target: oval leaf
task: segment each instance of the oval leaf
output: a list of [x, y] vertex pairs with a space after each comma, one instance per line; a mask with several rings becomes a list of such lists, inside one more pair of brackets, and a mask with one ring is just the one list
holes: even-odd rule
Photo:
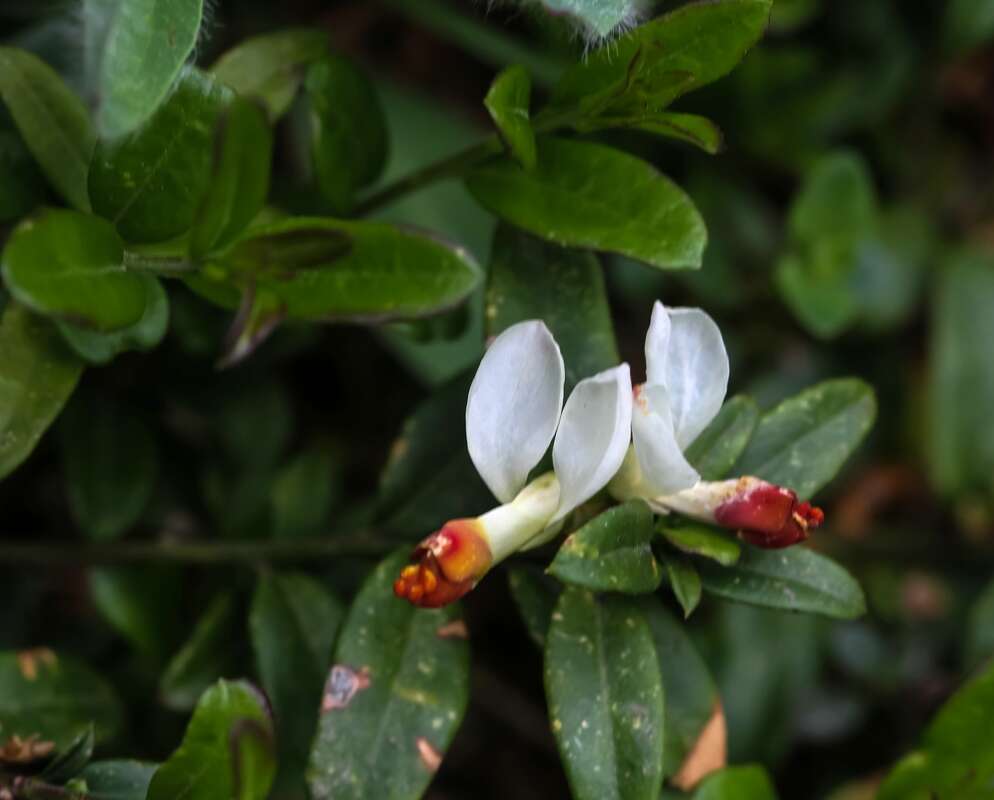
[[837, 563], [803, 546], [797, 546], [782, 550], [764, 550], [746, 546], [739, 561], [734, 566], [722, 567], [702, 561], [698, 564], [704, 587], [708, 592], [727, 599], [758, 606], [819, 614], [833, 618], [852, 619], [863, 615], [866, 609], [863, 592], [856, 580]]
[[684, 617], [688, 618], [698, 605], [700, 601], [702, 592], [702, 584], [700, 576], [693, 564], [687, 559], [676, 556], [670, 556], [666, 561], [667, 576], [672, 590], [684, 613]]
[[82, 211], [90, 211], [90, 202], [87, 193], [87, 176], [95, 139], [87, 111], [78, 97], [70, 91], [56, 72], [35, 56], [19, 49], [0, 47], [0, 95], [10, 111], [25, 142], [53, 187], [75, 208]]
[[741, 554], [742, 545], [730, 536], [727, 531], [694, 522], [684, 521], [675, 522], [665, 517], [661, 520], [658, 530], [669, 543], [682, 552], [708, 558], [726, 567], [737, 562]]
[[664, 710], [662, 681], [649, 628], [640, 611], [631, 601], [615, 597], [600, 599], [586, 590], [569, 587], [563, 592], [553, 614], [545, 650], [545, 681], [552, 727], [574, 798], [578, 800], [656, 800], [660, 792], [662, 776]]
[[105, 741], [118, 734], [122, 721], [122, 708], [110, 685], [101, 677], [76, 660], [44, 648], [17, 652], [0, 652], [0, 718], [3, 738], [17, 735], [25, 738], [36, 735], [40, 740], [54, 742], [58, 749], [67, 747], [92, 726], [98, 743]]
[[460, 723], [467, 704], [469, 685], [469, 653], [460, 609], [457, 603], [438, 610], [420, 610], [393, 596], [391, 585], [409, 556], [406, 549], [383, 560], [365, 582], [349, 613], [335, 649], [334, 665], [326, 683], [317, 736], [311, 752], [308, 782], [314, 800], [345, 800], [374, 797], [395, 800], [414, 800], [422, 795]]
[[652, 592], [659, 586], [662, 578], [661, 570], [652, 552], [651, 543], [654, 537], [652, 513], [644, 502], [636, 500], [607, 510], [569, 536], [562, 545], [547, 571], [562, 581], [597, 591], [612, 591], [636, 594]]
[[365, 74], [352, 62], [340, 56], [328, 55], [310, 66], [305, 79], [305, 87], [311, 110], [312, 155], [318, 186], [336, 214], [346, 214], [352, 209], [357, 190], [374, 182], [384, 170], [387, 154], [387, 134], [385, 117], [374, 87]]
[[785, 401], [762, 416], [751, 440], [735, 467], [736, 474], [756, 476], [776, 484], [793, 488], [801, 497], [809, 497], [831, 480], [869, 431], [876, 417], [877, 406], [874, 392], [870, 386], [858, 379], [836, 379], [818, 384]]
[[97, 143], [89, 173], [89, 194], [95, 211], [113, 222], [123, 237], [130, 242], [159, 242], [181, 234], [190, 228], [211, 179], [214, 129], [220, 114], [231, 98], [231, 91], [194, 69], [186, 69], [173, 92], [144, 125], [131, 136]]
[[538, 139], [538, 163], [534, 170], [525, 170], [511, 160], [501, 159], [472, 170], [467, 177], [467, 188], [484, 207], [515, 225], [558, 244], [619, 253], [663, 269], [699, 268], [706, 239], [704, 223], [690, 199], [679, 187], [644, 161], [604, 145], [546, 137]]
[[102, 57], [99, 70], [99, 104], [97, 122], [102, 136], [110, 138], [118, 137], [135, 129], [150, 116], [164, 99], [197, 42], [203, 10], [203, 0], [118, 0], [106, 28], [106, 38], [101, 45]]
[[531, 91], [531, 81], [526, 69], [518, 64], [504, 70], [495, 78], [485, 98], [484, 103], [494, 123], [503, 142], [514, 159], [526, 169], [535, 167], [537, 157], [535, 135], [530, 123], [529, 110]]
[[740, 395], [729, 399], [709, 425], [688, 447], [685, 455], [689, 463], [700, 473], [702, 480], [713, 481], [725, 477], [742, 454], [752, 437], [759, 419], [759, 409], [751, 398]]
[[146, 800], [149, 785], [159, 765], [152, 763], [127, 760], [108, 760], [91, 763], [83, 772], [81, 777], [86, 781], [88, 800]]
[[231, 682], [221, 680], [206, 691], [197, 704], [181, 745], [155, 773], [149, 787], [147, 800], [217, 800], [222, 797], [237, 800], [266, 800], [275, 771], [274, 734], [263, 696], [251, 685], [243, 681]]
[[275, 121], [287, 111], [302, 80], [305, 66], [328, 52], [328, 37], [324, 31], [313, 29], [288, 29], [243, 40], [220, 57], [211, 70], [217, 79], [245, 97], [257, 98], [265, 104], [271, 121]]
[[5, 477], [24, 461], [62, 408], [74, 389], [82, 371], [82, 364], [67, 349], [56, 332], [47, 322], [14, 303], [8, 303], [0, 320], [0, 478]]

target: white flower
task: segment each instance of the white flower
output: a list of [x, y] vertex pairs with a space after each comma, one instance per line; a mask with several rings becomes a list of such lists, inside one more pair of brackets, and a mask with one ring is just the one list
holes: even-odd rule
[[719, 329], [710, 316], [696, 308], [668, 308], [656, 301], [645, 345], [647, 381], [636, 388], [632, 424], [634, 448], [641, 474], [641, 481], [651, 495], [667, 495], [692, 487], [701, 477], [685, 458], [684, 451], [717, 415], [725, 398], [729, 375], [729, 361]]

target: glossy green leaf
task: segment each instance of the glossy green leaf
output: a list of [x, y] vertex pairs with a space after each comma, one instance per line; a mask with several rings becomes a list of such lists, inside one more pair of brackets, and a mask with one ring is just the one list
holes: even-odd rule
[[112, 226], [104, 220], [72, 211], [47, 211], [37, 218], [24, 221], [9, 239], [0, 257], [4, 279], [13, 296], [32, 310], [107, 332], [119, 330], [133, 325], [141, 319], [146, 305], [146, 277], [126, 271], [123, 262], [123, 244]]
[[96, 540], [107, 540], [119, 537], [136, 523], [150, 500], [156, 481], [158, 464], [155, 440], [143, 421], [125, 408], [119, 408], [91, 396], [79, 397], [71, 403], [64, 417], [62, 431], [63, 467], [71, 509], [78, 524], [89, 537]]
[[282, 538], [316, 536], [327, 533], [331, 526], [330, 513], [342, 490], [341, 465], [338, 458], [328, 447], [317, 445], [302, 452], [284, 467], [274, 481], [272, 492], [273, 520], [273, 536]]
[[147, 119], [165, 99], [196, 43], [200, 29], [204, 0], [118, 0], [104, 32], [106, 37], [102, 43], [99, 75], [97, 124], [103, 137], [112, 138], [131, 132]]
[[214, 159], [211, 180], [190, 233], [190, 253], [196, 259], [215, 249], [228, 244], [240, 234], [263, 208], [269, 189], [273, 142], [273, 135], [262, 107], [242, 98], [236, 98], [224, 111], [218, 121], [214, 141]]
[[693, 748], [716, 711], [720, 713], [721, 704], [717, 688], [706, 664], [698, 653], [688, 635], [686, 626], [671, 615], [663, 606], [658, 596], [647, 596], [638, 599], [637, 603], [648, 624], [662, 677], [665, 692], [664, 749], [663, 772], [667, 777], [676, 774]]
[[216, 78], [243, 96], [261, 100], [267, 108], [270, 120], [274, 121], [283, 115], [289, 107], [302, 81], [306, 66], [328, 52], [328, 36], [323, 30], [309, 28], [283, 30], [246, 39], [221, 56], [211, 69]]
[[671, 590], [682, 608], [685, 619], [689, 617], [699, 604], [702, 596], [702, 583], [700, 575], [692, 562], [685, 558], [678, 556], [669, 556], [665, 562], [667, 576]]
[[254, 687], [244, 681], [230, 682], [221, 680], [207, 690], [199, 700], [180, 746], [154, 774], [149, 787], [147, 800], [218, 800], [225, 797], [234, 800], [266, 800], [276, 767], [274, 733], [264, 698]]
[[26, 215], [43, 202], [46, 191], [45, 179], [20, 135], [12, 125], [8, 128], [4, 120], [0, 116], [0, 223], [12, 222]]
[[384, 223], [339, 221], [323, 218], [295, 218], [254, 228], [211, 263], [229, 279], [227, 283], [205, 279], [190, 284], [223, 305], [237, 305], [231, 285], [251, 281], [279, 298], [289, 318], [322, 321], [378, 322], [392, 319], [418, 317], [442, 311], [463, 301], [481, 280], [480, 269], [463, 249]]
[[106, 680], [75, 659], [46, 649], [36, 649], [19, 652], [0, 652], [0, 721], [4, 737], [18, 735], [24, 738], [34, 735], [44, 741], [53, 741], [58, 749], [67, 748], [92, 725], [98, 742], [109, 740], [121, 730], [122, 708], [113, 690]]
[[108, 760], [91, 763], [81, 775], [86, 782], [88, 800], [146, 800], [149, 785], [159, 765], [153, 763], [128, 760]]
[[990, 746], [989, 730], [990, 710], [994, 704], [994, 664], [988, 663], [984, 669], [958, 690], [942, 708], [927, 728], [920, 748], [902, 759], [881, 785], [878, 800], [981, 800], [990, 796], [990, 788], [994, 779], [994, 751]]
[[731, 71], [765, 31], [773, 0], [719, 0], [715, 2], [691, 3], [641, 26], [618, 40], [607, 43], [586, 57], [564, 75], [553, 92], [552, 102], [555, 107], [579, 107], [587, 111], [614, 111], [648, 104], [657, 109], [664, 108], [680, 95], [712, 83]]
[[236, 615], [235, 600], [232, 593], [226, 592], [216, 597], [193, 628], [189, 638], [183, 646], [173, 657], [162, 674], [159, 686], [160, 697], [167, 707], [177, 710], [188, 710], [193, 708], [204, 691], [221, 676], [238, 670], [238, 654], [232, 647], [233, 632], [236, 627]]
[[607, 114], [589, 118], [581, 118], [573, 123], [573, 127], [582, 132], [596, 131], [607, 128], [624, 128], [641, 131], [692, 145], [710, 154], [717, 154], [723, 147], [723, 135], [719, 127], [709, 119], [698, 115], [665, 111], [655, 112], [636, 111], [632, 113], [613, 115]]
[[111, 626], [131, 643], [135, 649], [156, 666], [161, 666], [185, 632], [176, 611], [182, 605], [184, 583], [181, 569], [167, 566], [142, 565], [128, 567], [92, 569], [88, 574], [91, 598], [95, 607]]
[[659, 586], [663, 573], [652, 552], [651, 543], [654, 537], [652, 513], [644, 502], [636, 500], [612, 508], [602, 513], [573, 533], [565, 540], [548, 569], [553, 576], [565, 582], [595, 591], [611, 591], [635, 594], [652, 592]]
[[553, 614], [545, 650], [545, 683], [551, 723], [574, 799], [587, 800], [657, 800], [662, 778], [664, 707], [662, 681], [649, 626], [633, 601], [611, 596], [600, 599], [586, 590], [569, 587], [563, 592]]
[[318, 186], [336, 213], [343, 214], [350, 212], [358, 190], [374, 182], [382, 172], [387, 158], [387, 135], [385, 117], [374, 87], [362, 70], [345, 57], [329, 55], [310, 65], [305, 78], [305, 91], [310, 102], [312, 146], [312, 155]]
[[56, 754], [43, 770], [41, 776], [46, 782], [59, 784], [67, 782], [79, 774], [92, 758], [95, 742], [94, 726], [90, 725], [85, 728], [68, 746]]
[[704, 778], [693, 793], [693, 800], [777, 800], [777, 795], [772, 782], [764, 767], [757, 765], [727, 767]]
[[561, 585], [534, 565], [519, 565], [508, 570], [509, 588], [529, 636], [539, 647], [544, 649], [552, 613], [562, 589]]
[[79, 98], [68, 89], [56, 72], [34, 55], [15, 48], [0, 47], [0, 96], [10, 112], [26, 144], [53, 187], [77, 210], [90, 211], [90, 203], [87, 193], [87, 176], [95, 139], [87, 111]]
[[665, 517], [660, 520], [658, 530], [671, 545], [686, 553], [710, 559], [725, 567], [738, 562], [743, 546], [725, 531], [699, 523], [688, 521], [673, 521]]
[[89, 193], [95, 212], [113, 222], [123, 237], [130, 242], [159, 242], [182, 234], [191, 227], [201, 202], [211, 182], [214, 132], [217, 121], [232, 96], [231, 91], [193, 68], [184, 70], [174, 90], [147, 122], [131, 136], [99, 142], [94, 153], [89, 176]]
[[685, 455], [689, 462], [700, 474], [703, 480], [717, 480], [726, 476], [747, 446], [756, 428], [760, 413], [755, 402], [747, 396], [738, 395], [726, 401], [717, 415], [687, 449]]
[[754, 475], [776, 484], [790, 487], [803, 497], [810, 497], [832, 479], [869, 431], [876, 417], [876, 399], [872, 388], [859, 379], [836, 379], [820, 383], [783, 402], [762, 416], [751, 440], [735, 466], [734, 473], [740, 475]]
[[990, 581], [974, 602], [969, 613], [966, 639], [965, 644], [965, 660], [968, 666], [972, 667], [979, 664], [985, 659], [994, 656], [994, 581]]
[[467, 177], [467, 188], [483, 206], [508, 222], [558, 244], [620, 253], [663, 269], [699, 268], [706, 237], [704, 223], [690, 199], [679, 187], [644, 161], [604, 145], [541, 136], [538, 141], [538, 163], [534, 170], [524, 170], [510, 159], [501, 159], [472, 170]]
[[91, 364], [104, 365], [120, 354], [132, 350], [147, 351], [157, 346], [164, 338], [168, 330], [170, 315], [169, 297], [160, 281], [152, 275], [140, 275], [146, 293], [144, 311], [139, 321], [132, 325], [112, 333], [102, 333], [60, 320], [56, 320], [56, 325], [69, 347], [80, 357]]
[[500, 224], [495, 234], [486, 295], [486, 335], [495, 336], [515, 323], [531, 319], [542, 319], [556, 338], [565, 362], [567, 392], [582, 379], [612, 367], [620, 361], [601, 266], [594, 254], [577, 250], [569, 250], [536, 238], [509, 225]]
[[492, 119], [504, 144], [514, 159], [527, 170], [535, 166], [537, 157], [535, 135], [530, 123], [530, 113], [531, 79], [526, 69], [518, 64], [507, 68], [496, 76], [484, 100], [484, 104]]
[[262, 576], [257, 584], [252, 603], [249, 624], [258, 671], [274, 712], [278, 744], [280, 770], [276, 787], [302, 787], [308, 751], [316, 730], [324, 682], [332, 661], [332, 647], [345, 612], [338, 601], [317, 581], [303, 574], [279, 573]]
[[0, 319], [0, 478], [5, 477], [29, 456], [40, 438], [59, 413], [74, 389], [82, 371], [82, 364], [67, 349], [55, 330], [44, 320], [33, 315], [20, 305], [8, 302]]
[[994, 334], [994, 316], [990, 312], [994, 298], [994, 260], [982, 253], [960, 252], [953, 256], [940, 275], [933, 303], [933, 321], [930, 344], [928, 414], [928, 464], [933, 483], [946, 494], [972, 490], [990, 491], [992, 471], [994, 467], [994, 429], [989, 423], [989, 411], [994, 403], [994, 367], [986, 344]]
[[363, 585], [350, 610], [335, 649], [335, 666], [327, 678], [317, 736], [311, 751], [308, 782], [313, 800], [345, 800], [376, 797], [386, 800], [414, 800], [423, 794], [434, 772], [435, 761], [446, 751], [461, 721], [469, 696], [469, 652], [458, 603], [436, 610], [418, 609], [392, 595], [392, 584], [408, 557], [407, 547], [380, 563]]
[[758, 606], [817, 614], [840, 619], [854, 619], [864, 614], [866, 610], [863, 592], [856, 580], [840, 565], [804, 546], [796, 546], [781, 550], [765, 550], [746, 546], [737, 564], [725, 567], [700, 560], [698, 566], [704, 587], [708, 592], [727, 599]]

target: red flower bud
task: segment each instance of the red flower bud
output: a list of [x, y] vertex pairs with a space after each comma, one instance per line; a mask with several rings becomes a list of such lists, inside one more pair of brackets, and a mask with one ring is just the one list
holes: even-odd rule
[[492, 555], [481, 525], [475, 518], [451, 521], [422, 541], [414, 550], [411, 564], [403, 569], [393, 586], [395, 595], [421, 607], [436, 608], [454, 602], [470, 591], [491, 566]]
[[750, 482], [747, 488], [719, 505], [714, 513], [716, 522], [722, 526], [739, 530], [739, 536], [751, 544], [765, 548], [774, 549], [787, 547], [808, 539], [809, 530], [817, 527], [824, 521], [824, 514], [820, 508], [814, 507], [809, 502], [798, 502], [797, 494], [788, 489], [761, 481]]

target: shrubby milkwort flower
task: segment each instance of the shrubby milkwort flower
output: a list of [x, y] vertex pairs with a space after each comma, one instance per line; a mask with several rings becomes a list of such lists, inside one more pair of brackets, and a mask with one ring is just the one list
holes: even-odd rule
[[[720, 409], [727, 389], [729, 363], [720, 332], [712, 319], [699, 309], [668, 309], [656, 302], [646, 342], [647, 382], [632, 389], [629, 366], [625, 363], [579, 382], [563, 406], [565, 369], [560, 349], [543, 321], [526, 321], [510, 327], [496, 338], [484, 356], [469, 391], [466, 415], [467, 445], [475, 467], [502, 505], [477, 518], [452, 520], [421, 542], [393, 586], [396, 594], [419, 606], [436, 607], [452, 602], [471, 590], [491, 567], [516, 551], [541, 545], [559, 533], [565, 516], [606, 487], [617, 500], [644, 498], [657, 513], [675, 512], [738, 530], [749, 543], [781, 548], [802, 540], [822, 521], [821, 511], [799, 501], [793, 492], [750, 476], [728, 481], [704, 482], [684, 456], [685, 448], [705, 429]], [[551, 442], [553, 469], [528, 483], [528, 475], [541, 461]]]

